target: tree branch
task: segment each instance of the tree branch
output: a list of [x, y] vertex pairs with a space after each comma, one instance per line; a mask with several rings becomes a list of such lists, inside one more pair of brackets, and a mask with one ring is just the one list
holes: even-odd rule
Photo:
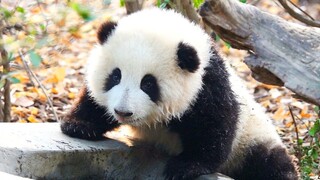
[[[320, 23], [319, 21], [315, 21], [312, 19], [308, 19], [303, 16], [292, 9], [291, 8], [287, 3], [287, 0], [278, 0], [279, 2], [283, 7], [291, 16], [300, 21], [306, 24], [307, 25], [315, 27], [320, 27]], [[302, 12], [306, 14], [303, 10]], [[288, 1], [292, 2], [290, 0]], [[309, 14], [308, 17], [310, 17]]]
[[201, 23], [200, 22], [200, 18], [198, 14], [193, 6], [193, 2], [192, 4], [191, 0], [173, 0], [173, 3], [174, 7], [171, 7], [174, 9], [179, 12], [180, 12], [186, 17], [190, 20], [197, 24]]
[[[2, 108], [3, 114], [3, 122], [10, 122], [11, 120], [11, 106], [10, 87], [11, 82], [7, 79], [5, 79], [5, 83], [3, 91], [4, 99], [3, 110]], [[1, 62], [3, 68], [3, 72], [6, 74], [10, 72], [10, 68], [8, 56], [7, 52], [4, 47], [3, 42], [2, 42], [0, 46]], [[2, 27], [4, 23], [4, 21], [0, 21], [0, 27]], [[2, 41], [2, 34], [0, 31], [0, 38]]]
[[251, 68], [253, 77], [259, 81], [269, 84], [279, 85], [283, 85], [297, 94], [300, 98], [318, 105], [320, 104], [320, 29], [313, 27], [307, 27], [286, 21], [276, 16], [261, 11], [252, 5], [241, 3], [237, 0], [206, 0], [200, 10], [200, 14], [203, 18], [204, 22], [209, 26], [224, 40], [231, 43], [232, 47], [240, 49], [244, 49], [249, 51], [249, 56], [245, 58], [245, 63]]
[[125, 0], [125, 5], [127, 13], [128, 14], [134, 13], [135, 12], [141, 10], [144, 0]]

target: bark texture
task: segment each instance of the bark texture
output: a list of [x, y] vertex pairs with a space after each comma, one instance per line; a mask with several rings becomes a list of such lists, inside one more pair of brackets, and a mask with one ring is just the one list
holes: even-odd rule
[[125, 0], [125, 5], [127, 13], [128, 14], [134, 13], [135, 12], [141, 10], [144, 0]]
[[313, 27], [306, 27], [298, 24], [292, 23], [273, 15], [266, 13], [251, 5], [241, 3], [237, 0], [206, 0], [200, 10], [200, 14], [203, 18], [204, 22], [209, 26], [224, 40], [231, 43], [232, 47], [249, 51], [249, 55], [245, 59], [245, 63], [251, 68], [253, 77], [259, 81], [269, 84], [284, 86], [296, 93], [296, 95], [305, 100], [315, 104], [320, 105], [320, 29]]

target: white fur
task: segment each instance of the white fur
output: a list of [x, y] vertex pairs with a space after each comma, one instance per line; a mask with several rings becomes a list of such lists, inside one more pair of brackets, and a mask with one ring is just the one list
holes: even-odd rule
[[245, 86], [245, 83], [237, 76], [232, 68], [227, 64], [227, 70], [230, 75], [229, 80], [231, 83], [232, 90], [236, 93], [236, 97], [240, 105], [240, 115], [239, 120], [237, 124], [237, 129], [235, 138], [232, 145], [232, 151], [227, 160], [220, 168], [221, 172], [228, 173], [233, 170], [241, 167], [242, 162], [247, 152], [247, 148], [251, 146], [257, 145], [263, 143], [267, 148], [271, 149], [276, 146], [284, 146], [272, 123], [270, 119], [264, 112], [261, 106], [255, 101], [253, 97], [248, 91]]
[[[117, 108], [133, 112], [133, 116], [130, 120], [134, 126], [143, 124], [152, 125], [158, 121], [166, 121], [173, 116], [178, 117], [186, 111], [195, 98], [202, 85], [201, 79], [204, 72], [203, 68], [207, 66], [210, 55], [210, 38], [206, 35], [204, 31], [188, 21], [179, 14], [169, 10], [150, 9], [139, 12], [124, 18], [119, 21], [115, 31], [108, 39], [107, 43], [97, 46], [90, 55], [86, 78], [87, 85], [94, 98], [99, 104], [109, 108], [109, 113], [117, 117], [112, 109]], [[186, 73], [177, 66], [176, 53], [179, 42], [183, 42], [188, 44], [195, 48], [200, 59], [200, 67], [197, 73]], [[140, 88], [141, 79], [149, 72], [157, 78], [161, 94], [161, 101], [157, 104], [153, 103], [145, 93]], [[107, 75], [116, 67], [120, 68], [122, 75], [121, 83], [106, 93], [103, 89]]]

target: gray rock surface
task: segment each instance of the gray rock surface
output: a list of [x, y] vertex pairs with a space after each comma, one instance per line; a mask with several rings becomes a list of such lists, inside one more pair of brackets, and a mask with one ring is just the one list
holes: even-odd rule
[[2, 172], [0, 172], [0, 179], [11, 180], [31, 180], [29, 178], [25, 178], [10, 174]]
[[[165, 162], [168, 157], [162, 153], [149, 146], [143, 146], [129, 147], [123, 143], [114, 140], [108, 139], [101, 141], [89, 141], [71, 138], [61, 133], [58, 123], [27, 124], [7, 123], [0, 123], [0, 156], [0, 171], [11, 174], [34, 179], [162, 179], [162, 172]], [[199, 178], [203, 180], [214, 180], [224, 178], [216, 174], [214, 175], [206, 175]]]

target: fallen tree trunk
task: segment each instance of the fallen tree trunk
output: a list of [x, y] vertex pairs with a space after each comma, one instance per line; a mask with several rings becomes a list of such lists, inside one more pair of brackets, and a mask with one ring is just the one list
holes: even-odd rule
[[126, 10], [128, 15], [137, 11], [141, 10], [143, 5], [144, 0], [125, 0], [125, 4]]
[[241, 3], [237, 0], [206, 0], [200, 10], [200, 14], [203, 18], [204, 22], [209, 26], [224, 40], [231, 43], [232, 47], [240, 49], [248, 50], [249, 56], [245, 58], [245, 63], [251, 68], [253, 77], [259, 81], [269, 84], [284, 86], [296, 93], [300, 97], [305, 100], [315, 104], [320, 105], [320, 29], [313, 27], [307, 27], [289, 22], [276, 16], [261, 11], [255, 7], [250, 5]]

